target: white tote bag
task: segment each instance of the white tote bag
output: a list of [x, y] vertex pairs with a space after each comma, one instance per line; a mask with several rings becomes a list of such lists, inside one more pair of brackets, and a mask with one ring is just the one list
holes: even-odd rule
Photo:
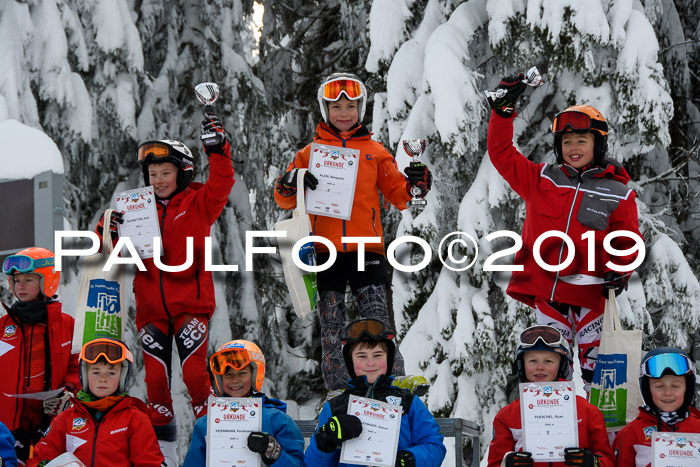
[[[299, 169], [297, 175], [297, 206], [293, 212], [292, 218], [275, 223], [275, 231], [286, 231], [286, 237], [278, 239], [280, 253], [285, 280], [289, 291], [295, 312], [300, 318], [304, 318], [312, 312], [315, 307], [318, 297], [316, 273], [302, 270], [293, 262], [292, 251], [294, 244], [299, 240], [312, 234], [311, 223], [305, 208], [305, 191], [303, 180], [307, 169]], [[299, 257], [304, 264], [316, 266], [316, 257], [314, 243], [310, 241], [299, 250]]]
[[83, 258], [82, 262], [80, 287], [76, 304], [76, 313], [72, 349], [72, 353], [79, 353], [83, 344], [96, 338], [103, 337], [109, 337], [122, 340], [126, 314], [125, 310], [124, 289], [124, 275], [125, 265], [113, 265], [109, 271], [101, 271], [113, 249], [110, 221], [112, 209], [107, 209], [104, 214], [103, 221], [103, 239], [101, 252], [91, 256]]
[[638, 377], [641, 360], [642, 330], [624, 330], [621, 325], [617, 303], [614, 295], [614, 291], [610, 291], [609, 298], [606, 302], [603, 323], [603, 331], [590, 393], [590, 402], [601, 410], [604, 415], [607, 431], [617, 431], [633, 420], [637, 416], [638, 407], [643, 403], [638, 385]]

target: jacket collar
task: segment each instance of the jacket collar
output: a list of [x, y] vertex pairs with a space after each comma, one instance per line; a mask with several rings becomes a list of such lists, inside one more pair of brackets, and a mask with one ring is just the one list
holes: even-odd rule
[[334, 129], [329, 125], [324, 122], [322, 122], [317, 125], [314, 140], [320, 139], [325, 140], [335, 140], [341, 142], [341, 143], [349, 139], [368, 140], [371, 138], [372, 134], [364, 125], [360, 124], [347, 132], [343, 132], [341, 133]]
[[563, 172], [570, 178], [606, 178], [604, 177], [611, 178], [626, 185], [630, 180], [631, 178], [622, 165], [616, 160], [605, 158], [602, 164], [598, 165], [588, 166], [584, 168], [578, 169], [564, 163], [560, 167]]

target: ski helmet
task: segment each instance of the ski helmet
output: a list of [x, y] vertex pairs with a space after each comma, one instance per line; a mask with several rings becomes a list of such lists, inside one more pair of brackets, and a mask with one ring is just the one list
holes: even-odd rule
[[573, 363], [573, 356], [568, 342], [557, 328], [547, 325], [535, 325], [524, 330], [519, 337], [519, 342], [516, 351], [516, 356], [515, 360], [520, 382], [528, 382], [525, 372], [524, 357], [525, 353], [531, 351], [548, 351], [558, 353], [561, 357], [560, 363], [557, 375], [557, 379], [571, 380], [572, 376], [571, 367]]
[[50, 250], [39, 247], [32, 247], [19, 251], [17, 254], [8, 256], [3, 263], [3, 272], [8, 275], [9, 284], [13, 294], [16, 297], [12, 275], [23, 273], [31, 273], [40, 276], [40, 290], [43, 295], [47, 297], [52, 297], [56, 294], [60, 281], [60, 272], [55, 270], [55, 259], [54, 255]]
[[177, 185], [178, 192], [184, 190], [192, 180], [194, 172], [194, 158], [188, 147], [179, 141], [167, 140], [148, 141], [140, 145], [138, 151], [138, 161], [141, 165], [145, 185], [150, 185], [148, 169], [148, 165], [168, 162], [172, 163], [178, 168]]
[[562, 135], [567, 132], [584, 133], [591, 132], [594, 136], [594, 163], [601, 164], [605, 157], [607, 150], [608, 128], [606, 120], [598, 110], [589, 105], [577, 105], [568, 108], [558, 114], [554, 117], [552, 129], [554, 137], [554, 150], [558, 164], [564, 163], [562, 148]]
[[392, 340], [395, 336], [395, 332], [386, 324], [382, 321], [374, 318], [360, 318], [348, 324], [345, 329], [341, 338], [343, 345], [343, 355], [348, 373], [353, 379], [357, 376], [354, 371], [351, 352], [354, 344], [361, 342], [384, 342], [387, 346], [387, 375], [390, 375], [392, 370], [395, 356], [396, 346]]
[[642, 360], [639, 373], [639, 385], [642, 397], [646, 405], [656, 412], [658, 409], [652, 399], [650, 388], [650, 379], [655, 379], [660, 378], [666, 375], [685, 376], [686, 380], [686, 391], [683, 405], [686, 407], [691, 407], [695, 396], [696, 372], [694, 364], [687, 353], [680, 349], [672, 347], [661, 347], [648, 352]]
[[219, 347], [215, 353], [210, 357], [210, 368], [214, 376], [215, 384], [213, 388], [216, 395], [224, 398], [226, 395], [223, 389], [223, 376], [228, 366], [238, 371], [250, 365], [252, 369], [252, 379], [254, 383], [253, 389], [258, 392], [261, 392], [265, 376], [265, 359], [264, 355], [260, 349], [255, 343], [245, 340], [234, 340], [226, 343]]
[[97, 363], [101, 358], [113, 365], [121, 364], [122, 367], [118, 389], [117, 393], [122, 393], [126, 392], [130, 384], [133, 364], [133, 356], [127, 345], [123, 342], [119, 340], [111, 338], [98, 338], [85, 343], [82, 347], [79, 360], [80, 366], [80, 382], [84, 392], [90, 392], [88, 374], [88, 365]]
[[365, 114], [367, 98], [367, 92], [364, 83], [354, 74], [341, 72], [332, 74], [325, 78], [319, 88], [317, 93], [317, 97], [320, 109], [324, 122], [329, 123], [329, 111], [328, 102], [333, 102], [339, 100], [343, 93], [348, 100], [359, 100], [358, 106], [359, 122], [363, 120]]

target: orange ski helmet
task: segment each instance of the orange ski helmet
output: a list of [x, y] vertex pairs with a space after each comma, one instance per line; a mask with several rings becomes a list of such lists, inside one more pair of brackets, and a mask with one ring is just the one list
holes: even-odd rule
[[594, 153], [594, 161], [598, 164], [602, 163], [605, 157], [607, 150], [608, 128], [606, 120], [597, 109], [589, 105], [577, 105], [568, 108], [556, 115], [553, 121], [552, 130], [554, 137], [554, 151], [557, 158], [557, 163], [561, 164], [564, 162], [562, 151], [562, 135], [567, 132], [584, 133], [592, 132], [595, 140]]
[[253, 390], [261, 393], [265, 375], [265, 359], [264, 355], [260, 349], [255, 343], [245, 340], [234, 340], [226, 343], [219, 347], [215, 353], [209, 359], [210, 368], [214, 377], [215, 384], [213, 388], [216, 395], [222, 397], [226, 396], [223, 387], [223, 376], [228, 366], [238, 371], [250, 365], [252, 369]]
[[16, 297], [12, 275], [16, 274], [27, 273], [37, 274], [40, 278], [40, 289], [42, 294], [47, 297], [52, 297], [56, 294], [60, 281], [60, 272], [55, 270], [55, 256], [50, 250], [39, 247], [32, 247], [20, 251], [16, 254], [8, 256], [3, 263], [3, 272], [8, 275], [8, 281], [13, 294]]

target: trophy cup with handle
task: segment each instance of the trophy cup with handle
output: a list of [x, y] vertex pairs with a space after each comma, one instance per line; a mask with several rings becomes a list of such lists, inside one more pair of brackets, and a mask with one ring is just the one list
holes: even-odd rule
[[[418, 159], [425, 149], [427, 143], [425, 139], [409, 139], [407, 140], [403, 140], [403, 147], [406, 153], [412, 157], [410, 164], [411, 167], [423, 164], [418, 161]], [[407, 203], [411, 207], [427, 205], [427, 201], [418, 197], [423, 191], [417, 186], [412, 186], [410, 192], [413, 198]]]
[[[203, 112], [205, 116], [209, 113], [213, 113], [214, 109], [212, 104], [219, 98], [219, 88], [217, 84], [213, 82], [204, 82], [195, 86], [195, 94], [198, 100], [204, 105]], [[224, 135], [216, 132], [210, 132], [201, 135], [201, 140], [205, 146], [214, 145], [220, 145], [223, 141]]]

